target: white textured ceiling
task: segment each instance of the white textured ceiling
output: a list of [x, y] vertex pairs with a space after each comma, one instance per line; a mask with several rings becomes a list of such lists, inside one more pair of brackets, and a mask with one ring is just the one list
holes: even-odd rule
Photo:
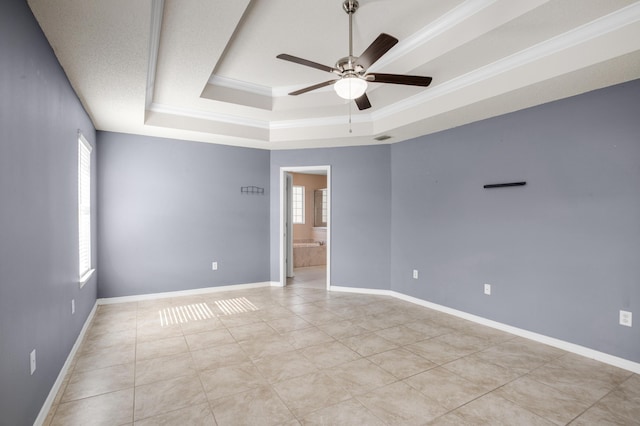
[[[434, 82], [427, 88], [370, 83], [367, 92], [373, 107], [363, 111], [337, 96], [330, 87], [293, 97], [286, 93], [334, 78], [331, 74], [275, 58], [277, 54], [286, 53], [330, 66], [348, 53], [348, 19], [339, 0], [27, 0], [97, 129], [269, 149], [356, 145], [397, 142], [640, 77], [640, 0], [362, 0], [354, 18], [354, 55], [358, 55], [383, 31], [401, 41], [369, 69], [375, 72], [432, 76]], [[373, 138], [385, 134], [392, 138], [379, 143]]]

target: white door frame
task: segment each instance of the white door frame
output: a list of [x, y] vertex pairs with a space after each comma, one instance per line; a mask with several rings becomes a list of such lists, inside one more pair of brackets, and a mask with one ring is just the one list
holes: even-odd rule
[[292, 202], [293, 174], [292, 176], [289, 172], [285, 172], [285, 190], [283, 194], [285, 195], [285, 232], [284, 238], [285, 244], [285, 261], [286, 269], [285, 267], [286, 278], [294, 277], [293, 238], [293, 225]]
[[326, 287], [329, 291], [331, 286], [330, 280], [331, 274], [331, 201], [332, 197], [331, 180], [331, 165], [321, 165], [318, 166], [280, 167], [280, 189], [279, 193], [280, 199], [280, 223], [279, 227], [280, 235], [280, 254], [279, 258], [280, 272], [280, 286], [286, 286], [286, 259], [285, 251], [287, 247], [285, 240], [286, 212], [285, 198], [286, 184], [286, 172], [302, 173], [321, 170], [326, 171], [327, 181], [327, 239], [326, 244], [327, 248], [326, 259]]

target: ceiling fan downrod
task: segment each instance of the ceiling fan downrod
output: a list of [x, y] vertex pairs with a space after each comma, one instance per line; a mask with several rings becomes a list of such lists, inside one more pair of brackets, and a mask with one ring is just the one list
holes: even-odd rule
[[357, 10], [359, 6], [359, 2], [356, 0], [345, 0], [343, 4], [343, 9], [349, 16], [349, 58], [353, 58], [353, 36], [352, 25], [353, 15]]

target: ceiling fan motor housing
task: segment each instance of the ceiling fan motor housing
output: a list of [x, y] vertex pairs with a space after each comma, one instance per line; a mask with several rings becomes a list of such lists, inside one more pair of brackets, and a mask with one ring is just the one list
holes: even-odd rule
[[354, 74], [358, 76], [363, 76], [365, 69], [361, 66], [356, 64], [358, 57], [352, 56], [348, 56], [340, 59], [336, 62], [335, 67], [339, 70], [344, 74]]
[[359, 6], [359, 2], [356, 0], [345, 0], [343, 4], [343, 10], [348, 14], [353, 14], [357, 10]]

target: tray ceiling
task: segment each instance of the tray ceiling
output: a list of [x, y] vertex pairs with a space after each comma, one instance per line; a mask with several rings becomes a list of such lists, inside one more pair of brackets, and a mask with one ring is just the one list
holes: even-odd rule
[[[354, 55], [358, 55], [383, 31], [401, 41], [369, 69], [375, 72], [433, 76], [433, 83], [427, 88], [370, 83], [367, 92], [373, 108], [359, 112], [354, 103], [339, 98], [330, 86], [295, 97], [286, 93], [333, 78], [330, 74], [275, 58], [283, 52], [331, 66], [348, 52], [348, 19], [339, 0], [233, 0], [28, 0], [30, 6], [97, 129], [240, 146], [275, 149], [393, 143], [622, 82], [640, 78], [640, 1], [558, 0], [362, 0], [354, 18]], [[374, 139], [382, 134], [392, 137], [380, 143]]]

